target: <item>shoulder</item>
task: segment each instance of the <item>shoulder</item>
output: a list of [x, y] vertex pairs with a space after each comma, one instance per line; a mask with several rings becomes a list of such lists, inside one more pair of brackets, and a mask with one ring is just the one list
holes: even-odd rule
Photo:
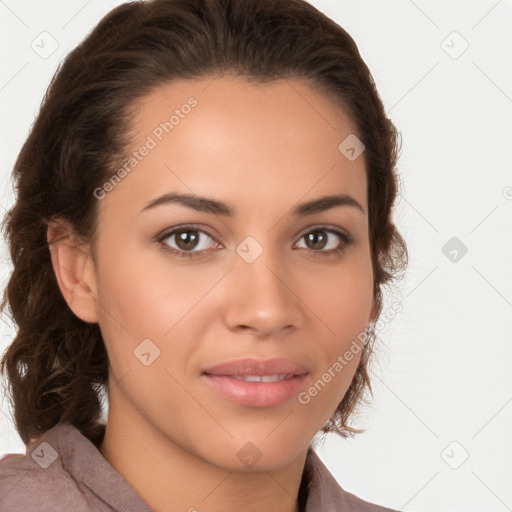
[[88, 510], [87, 502], [76, 482], [66, 468], [62, 458], [54, 447], [56, 443], [52, 441], [56, 434], [66, 435], [66, 426], [59, 424], [28, 445], [25, 454], [8, 454], [0, 459], [0, 511], [5, 512], [53, 512], [57, 510], [72, 510], [76, 512], [84, 512]]
[[0, 512], [51, 512], [60, 511], [87, 512], [91, 510], [98, 512], [123, 512], [127, 510], [134, 512], [152, 512], [150, 507], [109, 463], [102, 455], [96, 444], [82, 434], [80, 430], [71, 424], [63, 422], [56, 425], [41, 436], [27, 445], [26, 454], [11, 454], [0, 460]]
[[343, 511], [352, 512], [399, 512], [394, 509], [387, 508], [377, 504], [366, 501], [353, 494], [343, 490], [344, 496], [344, 506]]
[[314, 451], [310, 449], [307, 456], [306, 465], [306, 469], [308, 472], [308, 498], [305, 512], [329, 511], [342, 510], [345, 512], [397, 512], [396, 510], [390, 509], [364, 500], [342, 488], [337, 481]]

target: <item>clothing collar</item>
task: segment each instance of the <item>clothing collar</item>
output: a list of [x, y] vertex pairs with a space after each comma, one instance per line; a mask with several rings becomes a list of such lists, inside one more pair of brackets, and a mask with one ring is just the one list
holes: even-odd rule
[[[103, 456], [96, 445], [83, 435], [77, 427], [62, 421], [46, 432], [35, 442], [29, 444], [27, 448], [27, 456], [32, 456], [32, 451], [44, 449], [41, 445], [45, 441], [59, 453], [59, 461], [65, 471], [69, 473], [79, 486], [85, 486], [115, 510], [130, 510], [140, 512], [153, 512], [149, 506]], [[304, 512], [335, 512], [343, 509], [343, 505], [350, 506], [352, 495], [343, 490], [312, 448], [308, 449], [301, 485], [306, 485], [306, 504], [303, 508]], [[101, 482], [101, 491], [98, 489]]]

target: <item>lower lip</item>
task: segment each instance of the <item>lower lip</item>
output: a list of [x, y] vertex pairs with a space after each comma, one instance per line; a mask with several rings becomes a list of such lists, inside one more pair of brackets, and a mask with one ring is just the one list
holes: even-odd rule
[[239, 404], [252, 407], [257, 407], [261, 408], [277, 406], [285, 402], [298, 395], [305, 379], [306, 375], [297, 375], [291, 378], [273, 382], [249, 382], [238, 380], [228, 376], [223, 376], [203, 374], [205, 380], [224, 396], [229, 399]]

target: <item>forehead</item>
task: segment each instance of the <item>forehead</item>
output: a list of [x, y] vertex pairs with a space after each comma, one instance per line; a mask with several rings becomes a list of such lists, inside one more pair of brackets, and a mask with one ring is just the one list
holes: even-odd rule
[[[236, 135], [242, 127], [244, 135], [251, 134], [251, 127], [259, 132], [258, 140], [265, 140], [264, 134], [268, 132], [268, 142], [278, 142], [272, 136], [272, 130], [286, 127], [289, 131], [281, 133], [281, 139], [290, 142], [291, 136], [299, 144], [310, 140], [312, 144], [318, 144], [318, 140], [322, 139], [326, 145], [337, 144], [340, 135], [358, 133], [355, 124], [343, 107], [340, 99], [335, 99], [316, 86], [299, 79], [279, 79], [268, 82], [260, 82], [230, 75], [190, 80], [178, 80], [153, 89], [135, 102], [133, 108], [136, 114], [135, 121], [131, 128], [135, 136], [142, 136], [158, 128], [158, 124], [171, 121], [173, 132], [179, 123], [182, 131], [193, 124], [196, 131], [203, 126], [207, 129], [223, 122], [225, 132], [232, 128], [230, 135]], [[203, 133], [207, 136], [205, 143], [211, 138], [212, 133]], [[188, 108], [187, 102], [196, 104], [193, 108]], [[184, 123], [180, 122], [187, 117], [192, 119]], [[266, 128], [264, 132], [260, 132], [262, 127]]]
[[230, 196], [230, 203], [237, 199], [249, 205], [264, 198], [269, 201], [298, 201], [304, 196], [314, 196], [323, 193], [352, 193], [361, 204], [366, 204], [366, 175], [364, 155], [351, 162], [338, 148], [342, 141], [357, 132], [353, 122], [341, 107], [320, 91], [299, 80], [283, 79], [265, 83], [250, 82], [240, 77], [219, 76], [210, 78], [176, 81], [153, 90], [137, 101], [134, 107], [129, 154], [145, 146], [151, 148], [130, 170], [129, 175], [118, 188], [134, 195], [133, 200], [140, 203], [159, 193], [175, 191], [220, 197]]

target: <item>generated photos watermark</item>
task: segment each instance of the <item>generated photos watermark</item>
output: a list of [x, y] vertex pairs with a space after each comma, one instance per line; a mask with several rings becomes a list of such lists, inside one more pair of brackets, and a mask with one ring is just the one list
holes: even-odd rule
[[105, 198], [107, 193], [111, 191], [155, 148], [163, 141], [165, 136], [172, 132], [189, 113], [198, 105], [198, 100], [191, 96], [181, 107], [174, 110], [172, 115], [167, 120], [162, 122], [153, 129], [150, 135], [147, 136], [143, 145], [138, 150], [134, 150], [132, 154], [102, 186], [94, 189], [93, 194], [98, 201]]

